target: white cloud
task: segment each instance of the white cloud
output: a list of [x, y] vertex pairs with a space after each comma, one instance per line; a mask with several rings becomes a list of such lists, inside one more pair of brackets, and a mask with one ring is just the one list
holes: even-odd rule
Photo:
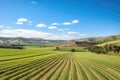
[[0, 25], [0, 28], [5, 29], [12, 28], [9, 26]]
[[75, 35], [79, 37], [84, 36], [86, 35], [84, 34], [80, 34], [79, 32], [75, 32], [71, 31], [72, 32], [68, 32], [68, 35]]
[[29, 38], [31, 37], [36, 38], [46, 38], [50, 35], [52, 34], [47, 32], [42, 32], [34, 30], [18, 29], [5, 29], [1, 31], [0, 34], [1, 37], [20, 37], [18, 36]]
[[21, 18], [16, 21], [20, 22], [24, 22], [28, 20], [25, 18]]
[[0, 28], [4, 28], [4, 26], [2, 25], [0, 25]]
[[72, 23], [74, 24], [79, 22], [79, 20], [73, 20]]
[[26, 18], [19, 18], [16, 23], [17, 24], [21, 25], [25, 22], [28, 21]]
[[68, 32], [68, 34], [73, 35], [71, 34], [76, 35], [74, 34], [79, 34], [79, 32]]
[[67, 22], [61, 23], [64, 25], [68, 25], [75, 24], [79, 22], [79, 20], [72, 20], [72, 22]]
[[[80, 35], [76, 35], [62, 34], [56, 34], [47, 32], [43, 32], [34, 30], [20, 29], [2, 29], [4, 30], [0, 31], [0, 37], [18, 37], [22, 36], [20, 37], [33, 38], [41, 38], [46, 39], [59, 40], [67, 40], [76, 39], [80, 38], [82, 36], [84, 35], [82, 35], [79, 37], [77, 37]], [[74, 34], [76, 33], [70, 32], [68, 33], [72, 34], [70, 33]]]
[[58, 31], [65, 31], [69, 30], [69, 28], [66, 28], [62, 29], [58, 29]]
[[80, 34], [77, 36], [85, 36], [85, 34]]
[[55, 26], [49, 26], [48, 29], [54, 30], [52, 29], [57, 29], [57, 27]]
[[17, 22], [16, 24], [22, 25], [24, 23], [22, 22]]
[[68, 40], [77, 38], [79, 38], [71, 35], [63, 34], [56, 34], [52, 33], [44, 32], [33, 30], [19, 29], [5, 29], [1, 31], [0, 32], [0, 37], [20, 37], [18, 36], [29, 38], [41, 38], [46, 39], [59, 40]]
[[50, 25], [57, 26], [61, 24], [58, 23], [53, 23]]
[[6, 28], [8, 29], [12, 27], [8, 26]]
[[67, 40], [76, 39], [77, 37], [69, 35], [64, 34], [62, 35], [57, 34], [53, 34], [49, 37], [45, 39], [47, 39], [60, 40]]
[[43, 28], [48, 26], [42, 23], [38, 24], [37, 23], [36, 27]]
[[73, 23], [69, 22], [65, 22], [61, 24], [65, 25], [71, 25]]
[[33, 4], [37, 4], [37, 2], [33, 1], [30, 2]]

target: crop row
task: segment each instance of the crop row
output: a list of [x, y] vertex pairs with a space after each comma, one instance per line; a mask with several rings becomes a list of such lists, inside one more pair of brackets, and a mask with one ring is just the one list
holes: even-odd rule
[[[101, 61], [90, 59], [85, 58], [80, 56], [79, 53], [71, 53], [67, 52], [69, 53], [64, 53], [58, 54], [60, 53], [54, 53], [54, 55], [50, 55], [39, 59], [38, 56], [34, 56], [37, 58], [33, 60], [25, 63], [23, 65], [22, 63], [20, 64], [16, 62], [17, 65], [15, 66], [6, 66], [0, 70], [0, 80], [34, 80], [120, 80], [120, 71], [118, 65], [113, 65], [109, 63], [106, 63]], [[25, 59], [26, 61], [26, 58]], [[19, 59], [18, 60], [19, 62]]]
[[23, 73], [25, 77], [27, 74], [37, 70], [41, 70], [39, 69], [43, 70], [46, 69], [45, 66], [47, 67], [52, 65], [50, 64], [54, 64], [58, 61], [61, 60], [62, 57], [59, 56], [58, 59], [56, 56], [52, 56], [50, 57], [44, 58], [39, 60], [39, 59], [26, 64], [16, 66], [12, 67], [9, 67], [1, 70], [0, 73], [1, 73], [0, 78], [4, 80], [4, 79], [8, 79], [12, 78], [12, 80], [14, 80], [14, 78], [13, 77], [22, 75]]
[[[82, 70], [81, 72], [83, 72], [82, 75], [84, 78], [83, 79], [87, 80], [88, 79], [93, 80], [91, 79], [96, 80], [119, 80], [120, 78], [120, 74], [118, 70], [114, 70], [117, 68], [113, 68], [115, 67], [109, 65], [109, 66], [105, 64], [98, 62], [93, 61], [91, 60], [92, 61], [85, 59], [87, 60], [82, 60], [78, 57], [76, 57], [76, 61], [79, 66], [78, 70], [79, 68], [80, 70], [80, 66]], [[111, 70], [108, 70], [109, 69]]]

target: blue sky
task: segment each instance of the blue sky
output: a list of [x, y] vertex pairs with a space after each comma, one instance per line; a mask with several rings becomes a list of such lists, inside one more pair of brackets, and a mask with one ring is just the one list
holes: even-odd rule
[[99, 36], [115, 35], [120, 34], [120, 0], [0, 0], [0, 36], [3, 37], [32, 37], [36, 38], [53, 39], [68, 39], [66, 40], [73, 39], [77, 39], [86, 37]]

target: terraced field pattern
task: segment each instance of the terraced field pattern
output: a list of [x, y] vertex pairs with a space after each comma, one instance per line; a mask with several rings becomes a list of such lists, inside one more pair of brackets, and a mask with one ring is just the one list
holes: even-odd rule
[[55, 47], [47, 47], [43, 48], [35, 47], [27, 47], [27, 48], [23, 50], [7, 49], [0, 49], [0, 80], [120, 80], [120, 57], [118, 56], [104, 55], [100, 54], [100, 55], [88, 52], [79, 52], [61, 51], [54, 51]]

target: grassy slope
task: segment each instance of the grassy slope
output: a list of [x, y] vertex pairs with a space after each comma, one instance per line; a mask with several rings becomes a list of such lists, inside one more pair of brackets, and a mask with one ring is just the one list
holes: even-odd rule
[[[38, 79], [42, 78], [46, 80], [50, 78], [52, 78], [52, 80], [55, 80], [55, 78], [59, 80], [72, 80], [70, 79], [77, 80], [75, 79], [84, 80], [119, 80], [120, 78], [120, 62], [119, 64], [120, 59], [118, 56], [102, 55], [100, 55], [88, 52], [73, 52], [75, 53], [69, 52], [53, 51], [55, 47], [47, 47], [43, 48], [33, 47], [35, 46], [30, 47], [28, 46], [25, 50], [21, 50], [5, 49], [0, 49], [0, 59], [5, 59], [3, 60], [10, 59], [14, 59], [16, 60], [2, 61], [0, 61], [0, 76], [0, 80], [19, 80], [17, 79], [24, 80], [29, 80], [30, 78], [34, 80], [38, 80]], [[15, 59], [17, 57], [22, 59], [16, 59]], [[45, 55], [40, 55], [42, 54], [47, 54]], [[34, 55], [39, 55], [37, 56], [32, 56]], [[27, 58], [23, 58], [26, 57], [27, 55]], [[4, 73], [1, 72], [2, 70]], [[23, 67], [23, 68], [21, 67], [22, 65]], [[17, 54], [22, 54], [20, 55]], [[64, 64], [64, 68], [63, 66]], [[51, 54], [52, 53], [54, 54]], [[9, 56], [10, 55], [12, 56]]]
[[101, 43], [115, 40], [120, 40], [120, 35], [113, 35], [111, 36], [106, 36], [100, 37], [96, 37], [84, 38], [78, 40], [76, 41], [81, 41], [94, 42]]
[[108, 42], [107, 42], [100, 44], [97, 45], [99, 46], [104, 46], [106, 44], [115, 44], [120, 45], [120, 40], [116, 40]]

